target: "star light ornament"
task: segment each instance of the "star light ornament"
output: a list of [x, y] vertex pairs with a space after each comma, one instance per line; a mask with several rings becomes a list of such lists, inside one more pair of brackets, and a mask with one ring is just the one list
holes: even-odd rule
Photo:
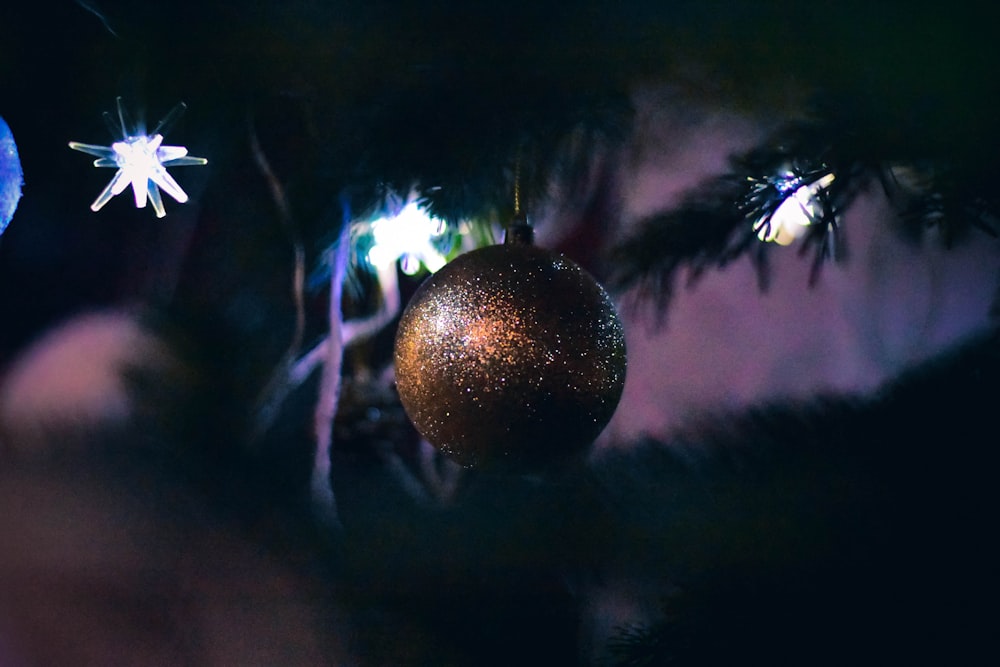
[[69, 142], [69, 148], [98, 157], [93, 163], [96, 168], [118, 168], [114, 176], [90, 207], [96, 213], [113, 197], [121, 193], [131, 184], [136, 206], [143, 209], [149, 199], [159, 219], [166, 215], [160, 192], [161, 188], [179, 203], [188, 202], [187, 194], [167, 171], [168, 167], [207, 164], [207, 159], [189, 156], [186, 147], [163, 145], [163, 135], [168, 125], [177, 119], [187, 107], [183, 102], [174, 107], [157, 125], [152, 134], [146, 134], [143, 127], [133, 125], [128, 119], [120, 97], [117, 101], [117, 126], [109, 113], [103, 114], [113, 134], [122, 138], [108, 146]]

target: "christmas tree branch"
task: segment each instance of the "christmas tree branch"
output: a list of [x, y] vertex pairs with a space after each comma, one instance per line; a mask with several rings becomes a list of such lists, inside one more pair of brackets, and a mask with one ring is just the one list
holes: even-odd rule
[[425, 486], [429, 489], [440, 504], [447, 504], [452, 499], [456, 491], [464, 469], [449, 459], [443, 457], [432, 445], [422, 438], [419, 444], [419, 465], [420, 474]]
[[274, 422], [282, 404], [290, 391], [297, 383], [290, 385], [288, 381], [290, 369], [301, 349], [305, 328], [304, 286], [305, 282], [305, 254], [304, 243], [294, 224], [284, 187], [274, 172], [260, 144], [253, 121], [249, 120], [250, 147], [256, 163], [267, 183], [278, 211], [278, 217], [290, 237], [294, 256], [294, 264], [292, 282], [292, 293], [295, 312], [295, 327], [291, 342], [268, 382], [264, 386], [258, 398], [252, 439], [257, 440]]
[[329, 333], [319, 394], [314, 414], [314, 432], [316, 445], [311, 483], [312, 495], [320, 520], [332, 528], [341, 528], [330, 477], [331, 467], [330, 455], [332, 447], [333, 429], [340, 389], [343, 354], [343, 318], [341, 310], [341, 297], [350, 254], [350, 226], [344, 223], [339, 240], [330, 258]]
[[[399, 314], [401, 306], [395, 263], [390, 266], [378, 269], [378, 282], [381, 294], [380, 304], [377, 312], [366, 318], [344, 321], [342, 325], [343, 344], [345, 348], [374, 336], [386, 326]], [[287, 380], [291, 387], [299, 386], [327, 356], [330, 342], [329, 337], [325, 337], [289, 368]]]

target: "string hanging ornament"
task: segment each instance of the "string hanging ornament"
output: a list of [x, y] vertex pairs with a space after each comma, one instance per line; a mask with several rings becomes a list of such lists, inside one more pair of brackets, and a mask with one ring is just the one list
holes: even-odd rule
[[567, 257], [533, 245], [533, 231], [520, 205], [519, 178], [515, 176], [515, 212], [502, 243], [462, 254], [427, 279], [418, 289], [402, 314], [395, 342], [396, 385], [405, 410], [419, 433], [448, 457], [467, 467], [516, 470], [541, 470], [561, 465], [588, 448], [613, 416], [623, 389], [627, 363], [623, 328], [610, 296], [591, 275]]

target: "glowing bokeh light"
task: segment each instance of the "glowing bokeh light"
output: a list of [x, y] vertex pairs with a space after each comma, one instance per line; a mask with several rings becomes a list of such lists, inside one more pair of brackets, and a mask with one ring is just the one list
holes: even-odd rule
[[4, 232], [14, 214], [22, 194], [23, 178], [23, 172], [13, 135], [7, 123], [0, 116], [0, 235]]
[[761, 225], [758, 231], [758, 237], [761, 241], [772, 242], [782, 245], [788, 245], [801, 236], [807, 227], [813, 223], [821, 212], [821, 205], [817, 200], [818, 194], [835, 180], [834, 174], [829, 173], [812, 183], [800, 186], [778, 206], [771, 217], [768, 225]]
[[444, 221], [430, 216], [418, 206], [416, 202], [410, 202], [394, 216], [380, 218], [369, 223], [374, 242], [367, 255], [368, 260], [373, 266], [385, 268], [398, 260], [404, 273], [412, 275], [418, 272], [422, 266], [432, 273], [444, 266], [447, 260], [434, 246], [433, 240], [442, 236], [447, 231]]

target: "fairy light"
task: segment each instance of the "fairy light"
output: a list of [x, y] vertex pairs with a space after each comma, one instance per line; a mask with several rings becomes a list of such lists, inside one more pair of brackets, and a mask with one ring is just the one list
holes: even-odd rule
[[380, 218], [369, 223], [374, 242], [367, 255], [368, 262], [376, 267], [387, 267], [398, 261], [403, 272], [410, 276], [417, 273], [422, 266], [432, 273], [444, 266], [447, 260], [433, 245], [433, 240], [442, 236], [446, 230], [445, 222], [429, 215], [418, 206], [416, 202], [410, 202], [394, 216]]
[[13, 216], [22, 194], [23, 178], [23, 172], [14, 138], [10, 128], [1, 116], [0, 118], [0, 235], [2, 235]]
[[820, 192], [831, 185], [835, 178], [834, 174], [829, 173], [810, 184], [798, 185], [791, 175], [788, 176], [788, 191], [794, 190], [778, 207], [771, 216], [768, 225], [761, 225], [758, 231], [758, 237], [761, 241], [772, 242], [785, 246], [790, 244], [804, 233], [806, 228], [814, 222], [821, 212], [821, 205], [816, 199]]
[[[179, 104], [162, 120], [150, 135], [141, 128], [130, 123], [120, 96], [117, 100], [117, 125], [111, 127], [120, 138], [109, 146], [90, 144], [72, 141], [68, 144], [71, 149], [92, 155], [99, 158], [93, 162], [94, 167], [118, 169], [113, 177], [91, 206], [92, 211], [97, 212], [109, 201], [131, 186], [136, 208], [144, 208], [150, 201], [158, 218], [163, 218], [166, 214], [160, 193], [161, 189], [182, 204], [188, 201], [188, 195], [167, 171], [167, 167], [186, 166], [198, 166], [208, 164], [205, 158], [190, 156], [186, 147], [163, 145], [163, 133], [168, 125], [181, 114], [186, 107], [183, 103]], [[106, 115], [111, 125], [110, 115]]]

